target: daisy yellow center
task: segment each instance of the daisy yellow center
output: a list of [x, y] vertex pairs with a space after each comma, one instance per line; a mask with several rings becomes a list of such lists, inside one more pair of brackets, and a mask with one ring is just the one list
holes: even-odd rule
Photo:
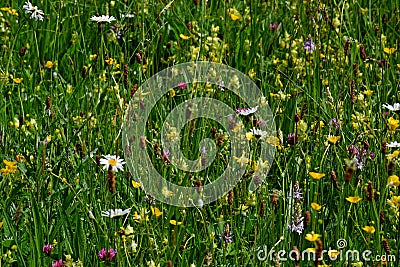
[[116, 166], [117, 164], [117, 163], [116, 159], [109, 159], [108, 162], [111, 166]]

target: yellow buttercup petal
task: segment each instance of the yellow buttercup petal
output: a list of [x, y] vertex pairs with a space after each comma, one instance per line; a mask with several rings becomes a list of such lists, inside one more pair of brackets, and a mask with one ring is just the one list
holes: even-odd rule
[[151, 208], [150, 206], [152, 214], [156, 216], [157, 217], [161, 216], [163, 213], [164, 212], [162, 212], [156, 207], [151, 206]]
[[318, 180], [324, 177], [326, 175], [323, 173], [309, 172], [309, 175], [314, 179]]
[[137, 182], [133, 180], [132, 179], [132, 184], [134, 188], [139, 188], [143, 185], [142, 184]]
[[354, 204], [355, 204], [362, 200], [362, 198], [357, 196], [353, 196], [346, 198], [346, 200]]
[[181, 34], [179, 35], [181, 39], [185, 40], [189, 40], [191, 37], [192, 36], [187, 36], [183, 34]]

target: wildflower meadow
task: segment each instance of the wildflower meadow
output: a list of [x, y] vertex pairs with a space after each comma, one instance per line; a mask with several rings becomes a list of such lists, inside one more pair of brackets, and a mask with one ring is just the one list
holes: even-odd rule
[[400, 266], [400, 43], [400, 2], [389, 0], [286, 1], [274, 0], [115, 0], [111, 1], [43, 0], [3, 0], [0, 4], [0, 247], [0, 266], [357, 266]]

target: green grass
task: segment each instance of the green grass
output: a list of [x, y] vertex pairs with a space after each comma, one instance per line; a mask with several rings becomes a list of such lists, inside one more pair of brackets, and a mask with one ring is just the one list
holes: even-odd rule
[[[386, 266], [399, 266], [399, 203], [392, 203], [400, 193], [398, 186], [388, 186], [389, 176], [399, 174], [399, 158], [388, 158], [397, 148], [384, 148], [382, 144], [400, 140], [399, 128], [390, 130], [388, 118], [399, 120], [400, 115], [381, 106], [400, 102], [399, 1], [288, 1], [210, 1], [93, 1], [36, 1], [31, 2], [44, 12], [44, 21], [31, 20], [22, 8], [24, 1], [2, 1], [0, 13], [0, 158], [17, 163], [15, 173], [6, 174], [6, 162], [0, 161], [0, 266], [48, 266], [60, 259], [72, 266], [136, 266], [295, 266], [315, 266], [313, 261], [293, 262], [274, 259], [259, 260], [256, 255], [263, 247], [290, 252], [294, 246], [300, 251], [320, 245], [326, 250], [338, 250], [337, 241], [344, 238], [348, 243], [342, 252], [371, 250], [372, 255], [394, 255], [397, 259]], [[212, 61], [230, 66], [249, 76], [262, 91], [274, 115], [279, 142], [273, 163], [262, 184], [255, 192], [249, 192], [248, 187], [254, 172], [261, 141], [249, 140], [253, 153], [241, 182], [229, 194], [202, 208], [180, 208], [161, 203], [151, 204], [145, 201], [146, 192], [132, 186], [132, 180], [139, 182], [141, 177], [132, 177], [127, 167], [115, 174], [115, 191], [109, 191], [108, 172], [96, 164], [96, 158], [107, 154], [118, 155], [125, 159], [121, 133], [126, 110], [137, 86], [165, 68], [190, 61]], [[201, 172], [185, 172], [164, 161], [161, 143], [161, 130], [165, 119], [176, 106], [195, 97], [208, 96], [224, 102], [234, 110], [247, 104], [232, 92], [204, 84], [188, 84], [186, 91], [176, 88], [162, 97], [150, 114], [146, 136], [147, 151], [155, 168], [170, 182], [192, 187], [215, 180], [223, 173], [231, 156], [229, 150], [234, 142], [219, 122], [204, 118], [191, 121], [179, 133], [183, 155], [193, 160], [200, 157], [199, 146], [202, 139], [209, 138], [216, 142], [217, 157], [210, 167]], [[295, 201], [303, 213], [310, 212], [310, 225], [300, 234], [288, 230]], [[382, 266], [381, 262], [330, 260], [325, 253], [321, 266]], [[354, 156], [348, 151], [352, 145], [374, 152], [375, 156], [366, 155], [362, 170], [354, 168]], [[101, 216], [103, 210], [131, 208], [131, 213], [123, 217], [111, 218]], [[102, 248], [112, 248], [118, 252], [112, 261], [101, 261], [97, 254]], [[97, 14], [113, 15], [117, 20], [100, 26], [89, 19]], [[297, 181], [304, 198], [299, 202], [288, 197]], [[312, 53], [306, 53], [303, 46], [309, 35], [317, 48]], [[228, 226], [233, 242], [222, 242], [219, 237]], [[312, 242], [305, 238], [311, 232], [319, 234], [320, 241]], [[46, 255], [41, 249], [46, 244], [53, 244], [52, 254]], [[252, 121], [242, 118], [247, 133], [254, 127]], [[308, 172], [325, 173], [320, 180], [313, 180]], [[363, 199], [355, 205], [345, 199], [352, 195]], [[290, 146], [288, 136], [297, 133], [298, 143]], [[329, 135], [341, 137], [334, 145], [326, 139]], [[340, 122], [340, 130], [329, 124], [334, 117]], [[363, 230], [364, 226], [375, 226], [374, 234]], [[310, 208], [313, 202], [323, 206], [319, 211]], [[331, 171], [335, 171], [338, 187], [332, 182]], [[155, 206], [163, 213], [159, 217], [152, 213]], [[278, 30], [270, 29], [270, 23], [279, 22]], [[366, 59], [360, 52], [361, 43], [365, 47]], [[392, 53], [385, 52], [385, 47], [398, 49]], [[175, 220], [182, 225], [172, 225], [169, 220]], [[21, 84], [14, 78], [23, 78]], [[132, 241], [138, 246], [131, 249]]]

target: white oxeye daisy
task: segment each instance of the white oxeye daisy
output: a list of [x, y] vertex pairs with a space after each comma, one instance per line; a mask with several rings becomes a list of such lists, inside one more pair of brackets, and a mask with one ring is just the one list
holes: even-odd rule
[[386, 103], [387, 104], [383, 104], [382, 106], [390, 110], [391, 111], [400, 111], [400, 103], [397, 103], [393, 104], [393, 106]]
[[262, 139], [264, 139], [266, 137], [267, 133], [267, 132], [260, 129], [253, 128], [251, 131], [251, 132], [254, 136], [259, 137]]
[[92, 16], [91, 19], [93, 22], [101, 23], [105, 23], [106, 22], [111, 23], [111, 22], [116, 20], [114, 16], [111, 16], [104, 15], [100, 16]]
[[129, 214], [131, 209], [129, 208], [124, 210], [120, 209], [114, 209], [116, 210], [111, 209], [106, 211], [102, 211], [102, 216], [107, 217], [113, 218], [118, 217], [120, 217], [124, 215]]
[[127, 163], [126, 162], [118, 156], [109, 154], [102, 157], [105, 157], [101, 159], [100, 160], [100, 164], [104, 165], [103, 169], [107, 171], [110, 167], [114, 173], [118, 172], [118, 170], [123, 171], [123, 164]]
[[392, 142], [386, 145], [388, 147], [392, 147], [390, 148], [396, 147], [400, 147], [400, 143], [396, 141], [394, 142]]
[[32, 19], [43, 21], [43, 18], [44, 12], [37, 7], [38, 6], [33, 6], [32, 3], [31, 4], [29, 0], [28, 1], [27, 0], [23, 6], [23, 10], [24, 9], [26, 14], [31, 14], [30, 17], [30, 18], [34, 18]]
[[236, 113], [243, 116], [247, 116], [254, 113], [258, 110], [258, 106], [256, 106], [252, 108], [240, 108], [236, 109]]

